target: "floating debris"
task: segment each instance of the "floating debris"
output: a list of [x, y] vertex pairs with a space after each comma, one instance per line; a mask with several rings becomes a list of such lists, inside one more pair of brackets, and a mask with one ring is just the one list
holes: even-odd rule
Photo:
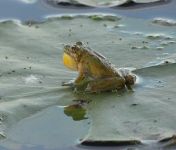
[[165, 48], [163, 47], [156, 47], [157, 50], [163, 50]]
[[169, 19], [165, 18], [154, 18], [152, 21], [152, 23], [164, 26], [176, 26], [176, 20]]
[[136, 103], [134, 103], [129, 106], [138, 106], [140, 104]]
[[6, 135], [2, 132], [0, 132], [0, 140], [7, 138], [6, 137]]
[[150, 47], [143, 45], [145, 46], [132, 46], [131, 49], [149, 49]]
[[[65, 20], [71, 20], [77, 18], [89, 18], [96, 21], [112, 21], [112, 22], [116, 21], [121, 20], [121, 16], [119, 16], [112, 14], [95, 13], [94, 13], [89, 13], [85, 14], [78, 14], [80, 15], [76, 14], [60, 15], [52, 15], [46, 16], [46, 19], [49, 21], [53, 21], [61, 19], [62, 21], [62, 19]], [[80, 27], [83, 27], [83, 25], [80, 25]]]
[[92, 15], [88, 17], [91, 19], [97, 21], [116, 21], [122, 19], [117, 17], [118, 16], [106, 15]]
[[39, 80], [36, 76], [32, 75], [29, 76], [25, 78], [24, 79], [26, 84], [37, 83], [39, 82]]
[[149, 39], [154, 40], [158, 40], [162, 39], [169, 40], [173, 39], [173, 37], [168, 35], [166, 35], [162, 33], [156, 33], [154, 34], [148, 34], [145, 36]]
[[159, 44], [165, 46], [171, 44], [175, 44], [176, 42], [176, 41], [163, 41]]
[[67, 15], [63, 15], [65, 16], [61, 16], [61, 19], [70, 20], [74, 19], [72, 18], [74, 17]]
[[157, 64], [159, 65], [163, 65], [172, 64], [176, 62], [174, 59], [168, 59], [164, 60]]

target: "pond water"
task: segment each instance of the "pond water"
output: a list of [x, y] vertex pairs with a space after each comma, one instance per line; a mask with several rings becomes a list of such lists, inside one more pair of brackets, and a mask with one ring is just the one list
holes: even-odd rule
[[125, 16], [143, 18], [150, 18], [163, 16], [161, 17], [167, 17], [175, 19], [176, 17], [175, 15], [176, 3], [174, 0], [170, 1], [165, 4], [159, 5], [154, 6], [150, 5], [146, 7], [144, 6], [138, 6], [124, 7], [104, 8], [93, 8], [85, 7], [81, 8], [75, 7], [60, 7], [46, 4], [46, 0], [39, 0], [33, 3], [25, 3], [25, 1], [15, 0], [1, 0], [0, 3], [0, 18], [4, 19], [5, 18], [16, 18], [24, 21], [25, 20], [41, 20], [46, 16], [56, 14], [62, 14], [69, 13], [67, 14], [74, 13], [83, 13], [96, 12], [109, 13], [120, 14]]
[[[176, 130], [175, 125], [175, 89], [176, 57], [176, 19], [171, 8], [166, 15], [164, 7], [169, 8], [174, 6], [170, 4], [147, 8], [125, 9], [106, 8], [101, 9], [89, 8], [82, 9], [53, 7], [41, 1], [29, 4], [14, 0], [0, 1], [3, 7], [11, 10], [1, 9], [0, 36], [0, 125], [1, 149], [33, 149], [37, 150], [52, 149], [88, 149], [90, 148], [79, 145], [82, 140], [85, 145], [104, 144], [102, 141], [115, 141], [116, 145], [126, 142], [126, 145], [136, 143], [143, 143], [144, 145], [133, 146], [129, 147], [111, 147], [111, 149], [133, 148], [144, 149], [159, 149], [163, 147], [173, 148], [175, 144], [174, 137], [159, 143], [159, 141], [173, 136]], [[134, 92], [93, 94], [75, 93], [71, 89], [60, 86], [63, 81], [68, 81], [76, 77], [77, 73], [71, 71], [64, 67], [62, 61], [63, 47], [67, 44], [73, 44], [78, 41], [81, 41], [96, 51], [104, 55], [118, 68], [133, 68], [138, 80], [134, 88]], [[143, 15], [145, 11], [150, 12], [154, 15]], [[117, 15], [105, 14], [108, 12], [114, 13]], [[98, 147], [91, 147], [92, 150]], [[90, 13], [85, 15], [85, 11]]]

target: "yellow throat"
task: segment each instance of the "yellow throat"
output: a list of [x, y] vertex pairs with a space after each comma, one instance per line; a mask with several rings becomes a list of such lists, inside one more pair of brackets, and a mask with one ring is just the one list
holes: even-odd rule
[[65, 53], [63, 55], [63, 62], [65, 66], [72, 70], [76, 70], [75, 71], [77, 70], [77, 65], [75, 61], [72, 57]]

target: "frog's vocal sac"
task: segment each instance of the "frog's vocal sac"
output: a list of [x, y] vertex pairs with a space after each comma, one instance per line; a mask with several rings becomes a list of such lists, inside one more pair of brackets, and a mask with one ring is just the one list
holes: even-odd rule
[[64, 47], [63, 62], [65, 66], [72, 70], [77, 71], [79, 75], [78, 76], [75, 80], [68, 82], [63, 82], [62, 86], [70, 86], [77, 90], [93, 93], [108, 91], [120, 90], [125, 89], [132, 90], [132, 86], [134, 85], [136, 80], [136, 76], [129, 71], [121, 69], [116, 69], [104, 56], [99, 53], [94, 51], [89, 48], [84, 46], [82, 42], [78, 42], [74, 45], [67, 45]]

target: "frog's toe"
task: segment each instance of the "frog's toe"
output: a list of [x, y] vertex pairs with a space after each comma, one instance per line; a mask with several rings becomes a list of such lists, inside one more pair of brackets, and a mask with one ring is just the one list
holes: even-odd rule
[[133, 89], [128, 89], [129, 94], [130, 93], [134, 93], [136, 91]]
[[61, 84], [62, 86], [66, 86], [66, 82], [63, 81]]
[[92, 90], [90, 85], [88, 83], [88, 85], [85, 90], [85, 92], [91, 92]]
[[62, 82], [62, 84], [60, 85], [64, 86], [68, 86], [73, 87], [75, 85], [71, 82]]

